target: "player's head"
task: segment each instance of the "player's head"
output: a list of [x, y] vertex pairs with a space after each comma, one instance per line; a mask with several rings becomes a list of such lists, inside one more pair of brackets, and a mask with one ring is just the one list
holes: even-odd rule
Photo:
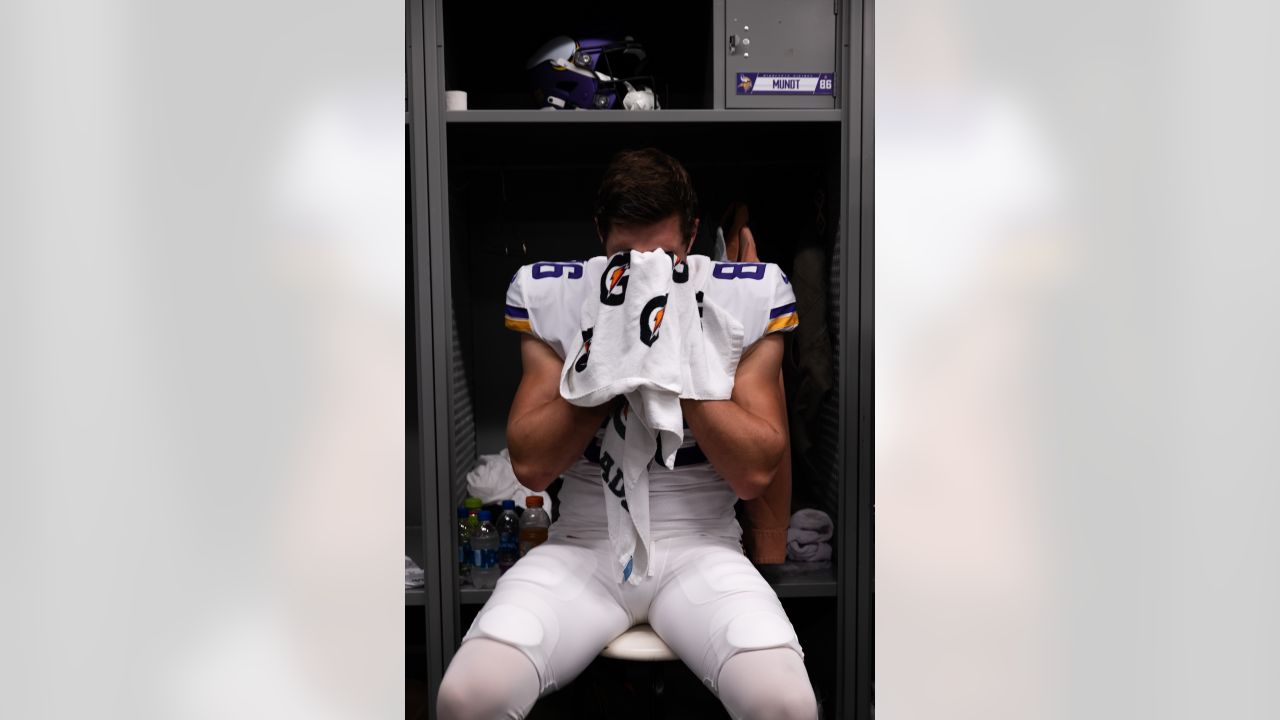
[[607, 256], [628, 249], [642, 251], [660, 249], [683, 258], [690, 249], [698, 229], [698, 203], [696, 193], [687, 172], [678, 160], [657, 149], [646, 148], [639, 150], [623, 151], [614, 156], [606, 170], [597, 194], [594, 213], [597, 230]]

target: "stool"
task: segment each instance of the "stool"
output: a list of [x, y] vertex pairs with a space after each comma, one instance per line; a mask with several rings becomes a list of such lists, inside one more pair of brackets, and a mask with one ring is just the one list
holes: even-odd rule
[[665, 643], [648, 624], [638, 624], [629, 629], [609, 643], [601, 652], [602, 656], [615, 659], [648, 662], [677, 660], [676, 656]]
[[[600, 654], [604, 657], [620, 660], [651, 663], [675, 660], [679, 659], [648, 624], [638, 624], [629, 629], [609, 643]], [[650, 682], [652, 693], [650, 700], [650, 717], [661, 717], [661, 703], [664, 687], [660, 664], [651, 667]]]

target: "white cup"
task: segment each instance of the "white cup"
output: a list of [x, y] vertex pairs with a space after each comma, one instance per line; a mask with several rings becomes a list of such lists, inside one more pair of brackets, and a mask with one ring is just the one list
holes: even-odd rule
[[445, 92], [446, 106], [446, 110], [452, 111], [457, 110], [467, 110], [467, 93], [464, 91], [451, 90]]

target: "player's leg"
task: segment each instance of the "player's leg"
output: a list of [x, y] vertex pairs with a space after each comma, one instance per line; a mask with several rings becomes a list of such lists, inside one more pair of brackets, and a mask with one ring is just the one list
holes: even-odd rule
[[716, 695], [734, 718], [817, 718], [816, 700], [803, 665], [803, 651], [776, 594], [734, 542], [695, 537], [670, 540], [666, 567], [649, 613], [649, 624]]
[[780, 720], [814, 720], [817, 716], [817, 702], [801, 656], [790, 647], [739, 652], [726, 661], [718, 676], [718, 696], [732, 718], [776, 718]]
[[524, 718], [539, 696], [539, 677], [536, 669], [524, 653], [510, 645], [486, 638], [474, 638], [464, 642], [450, 663], [442, 681], [437, 702], [438, 716], [444, 720], [517, 719]]
[[[597, 570], [607, 553], [607, 541], [593, 545], [552, 539], [531, 551], [501, 577], [493, 593], [472, 624], [442, 682], [438, 704], [439, 717], [448, 720], [459, 718], [523, 717], [537, 698], [573, 680], [599, 653], [607, 643], [631, 626], [631, 619], [609, 585]], [[475, 707], [476, 693], [497, 697], [498, 707]], [[501, 645], [511, 653], [493, 648], [493, 644]]]

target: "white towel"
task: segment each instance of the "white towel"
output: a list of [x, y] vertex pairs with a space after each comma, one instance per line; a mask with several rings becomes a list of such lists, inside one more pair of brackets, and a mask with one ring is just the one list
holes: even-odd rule
[[584, 263], [587, 278], [599, 278], [599, 295], [583, 305], [581, 335], [568, 350], [559, 389], [565, 400], [582, 407], [598, 406], [618, 396], [625, 397], [608, 422], [601, 448], [601, 462], [611, 544], [623, 580], [636, 585], [652, 573], [648, 497], [648, 464], [655, 458], [670, 469], [683, 438], [683, 420], [679, 399], [721, 400], [730, 398], [743, 336], [741, 324], [712, 304], [700, 302], [700, 290], [712, 270], [711, 261], [704, 256], [691, 256], [679, 264], [661, 249], [650, 252], [625, 251], [609, 258], [597, 257]]
[[534, 492], [519, 483], [512, 468], [508, 451], [505, 447], [500, 453], [480, 455], [476, 464], [466, 475], [468, 494], [481, 500], [486, 504], [508, 499], [514, 500], [518, 506], [526, 506], [526, 498], [530, 495], [537, 495], [543, 498], [544, 508], [550, 516], [553, 510], [551, 497], [545, 492]]

